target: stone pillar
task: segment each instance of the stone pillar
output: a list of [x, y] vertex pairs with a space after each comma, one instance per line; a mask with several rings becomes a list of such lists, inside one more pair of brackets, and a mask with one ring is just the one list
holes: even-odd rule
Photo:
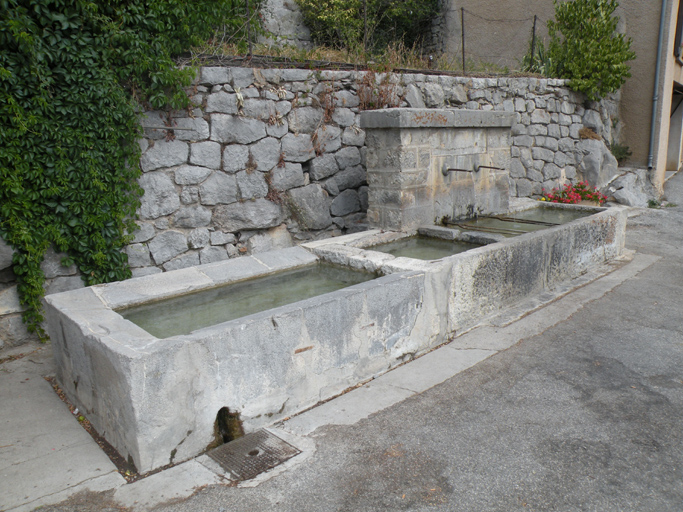
[[[512, 112], [439, 109], [385, 109], [387, 110], [362, 112], [361, 125], [366, 131], [367, 159], [367, 179], [369, 187], [368, 223], [382, 229], [410, 231], [420, 226], [438, 224], [443, 217], [458, 218], [507, 212], [509, 200], [510, 130], [516, 115]], [[443, 169], [461, 169], [444, 175]]]

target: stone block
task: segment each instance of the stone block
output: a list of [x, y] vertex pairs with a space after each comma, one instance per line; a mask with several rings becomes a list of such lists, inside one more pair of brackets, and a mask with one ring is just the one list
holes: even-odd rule
[[157, 169], [176, 166], [187, 162], [189, 151], [189, 147], [187, 143], [182, 141], [176, 140], [171, 141], [159, 140], [153, 146], [149, 147], [142, 156], [140, 161], [140, 165], [143, 172], [153, 171]]
[[0, 317], [14, 313], [19, 313], [23, 311], [23, 307], [21, 306], [17, 289], [17, 285], [14, 285], [1, 291], [0, 292]]
[[332, 120], [340, 126], [345, 127], [352, 126], [355, 122], [355, 113], [348, 108], [336, 108], [332, 115]]
[[190, 144], [190, 156], [189, 160], [190, 164], [212, 169], [220, 169], [221, 161], [221, 147], [219, 143], [208, 141]]
[[48, 295], [84, 288], [86, 285], [81, 276], [61, 276], [46, 281], [45, 286], [45, 295]]
[[562, 173], [561, 169], [553, 163], [546, 163], [543, 169], [543, 176], [545, 180], [553, 180], [561, 178]]
[[183, 165], [174, 170], [174, 175], [175, 183], [179, 185], [194, 185], [202, 183], [208, 176], [212, 174], [212, 170], [208, 168], [190, 165]]
[[361, 166], [354, 166], [339, 172], [324, 183], [325, 188], [331, 195], [335, 196], [339, 194], [340, 192], [349, 188], [356, 188], [364, 184], [366, 179], [366, 170]]
[[273, 228], [265, 232], [261, 232], [256, 234], [248, 240], [246, 245], [250, 254], [262, 253], [275, 250], [288, 248], [294, 246], [292, 238], [285, 224], [274, 228]]
[[329, 207], [329, 199], [327, 195], [319, 184], [312, 184], [304, 187], [289, 190], [287, 194], [289, 199], [288, 203], [292, 214], [303, 229], [318, 230], [328, 228], [332, 223]]
[[164, 271], [157, 267], [145, 267], [139, 268], [132, 269], [132, 278], [142, 277], [155, 274], [161, 273]]
[[528, 197], [532, 195], [532, 182], [527, 179], [518, 179], [514, 181], [516, 186], [517, 197]]
[[185, 252], [188, 250], [188, 244], [185, 235], [181, 232], [173, 230], [169, 230], [161, 233], [149, 242], [149, 249], [156, 264], [160, 265]]
[[218, 142], [227, 143], [249, 144], [266, 137], [266, 123], [255, 119], [244, 118], [237, 116], [222, 114], [211, 114], [211, 139]]
[[231, 70], [232, 79], [231, 80], [232, 85], [235, 89], [239, 88], [244, 89], [248, 87], [254, 83], [254, 72], [252, 68], [233, 67]]
[[359, 128], [355, 127], [347, 127], [344, 131], [342, 137], [342, 143], [346, 145], [359, 147], [364, 146], [365, 142], [365, 131]]
[[214, 224], [225, 231], [232, 232], [236, 232], [245, 229], [263, 229], [277, 226], [283, 221], [283, 213], [280, 206], [265, 199], [255, 199], [257, 200], [218, 206], [215, 208], [213, 216]]
[[277, 139], [272, 137], [268, 137], [255, 144], [250, 148], [252, 160], [256, 165], [256, 170], [267, 172], [277, 165], [280, 159], [281, 151], [281, 142]]
[[332, 153], [340, 149], [342, 145], [341, 134], [341, 129], [331, 125], [323, 125], [315, 131], [315, 141], [317, 145], [316, 152], [317, 154], [324, 153]]
[[25, 325], [22, 320], [20, 312], [13, 314], [0, 317], [0, 348], [13, 347], [22, 345], [32, 341], [37, 341], [37, 336], [28, 332]]
[[548, 131], [548, 127], [546, 125], [538, 124], [534, 124], [529, 126], [527, 130], [527, 134], [531, 136], [543, 136], [547, 135]]
[[462, 85], [456, 84], [452, 86], [443, 86], [444, 99], [447, 103], [452, 104], [461, 105], [467, 102], [467, 93]]
[[554, 162], [554, 153], [546, 148], [536, 147], [532, 147], [531, 149], [533, 160], [542, 160], [546, 162]]
[[339, 217], [360, 211], [361, 207], [359, 195], [355, 190], [348, 189], [341, 192], [338, 196], [334, 198], [330, 206], [330, 212], [332, 216]]
[[142, 175], [139, 179], [139, 183], [145, 192], [141, 199], [140, 213], [141, 219], [155, 219], [159, 217], [173, 213], [179, 208], [180, 204], [178, 193], [171, 179], [165, 174], [161, 172], [150, 172]]
[[3, 270], [7, 268], [11, 267], [12, 263], [13, 254], [14, 252], [10, 245], [0, 236], [0, 270]]
[[231, 77], [230, 73], [233, 68], [221, 67], [202, 67], [200, 70], [200, 78], [199, 83], [209, 85], [224, 84], [230, 82]]
[[187, 238], [189, 247], [192, 249], [199, 249], [205, 247], [209, 244], [210, 240], [210, 236], [208, 228], [197, 228], [190, 233]]
[[174, 126], [184, 129], [174, 130], [175, 138], [177, 140], [190, 141], [200, 141], [208, 139], [210, 134], [208, 122], [200, 117], [175, 118], [174, 121]]
[[405, 100], [410, 108], [425, 108], [425, 103], [420, 90], [417, 86], [413, 84], [409, 84], [405, 89]]
[[263, 173], [256, 171], [239, 171], [236, 176], [241, 200], [247, 200], [265, 197], [268, 193], [268, 186]]
[[235, 175], [230, 175], [220, 172], [214, 172], [199, 188], [199, 194], [201, 198], [201, 203], [205, 205], [229, 204], [238, 201], [238, 194], [237, 181]]
[[314, 158], [311, 162], [309, 172], [311, 179], [316, 180], [320, 180], [333, 175], [339, 171], [339, 166], [334, 155], [328, 154], [324, 154], [319, 157]]
[[277, 191], [284, 191], [305, 185], [305, 180], [303, 170], [301, 164], [287, 162], [284, 167], [275, 167], [271, 172], [270, 186]]
[[223, 245], [230, 244], [234, 243], [236, 239], [234, 234], [230, 233], [225, 233], [218, 231], [214, 231], [210, 233], [210, 241], [211, 245]]
[[315, 157], [315, 153], [313, 147], [310, 134], [290, 134], [285, 135], [282, 139], [282, 150], [285, 155], [285, 160], [291, 162], [305, 162]]
[[359, 106], [359, 99], [357, 95], [350, 91], [344, 90], [335, 93], [336, 106], [344, 108], [354, 108]]
[[210, 210], [200, 205], [195, 205], [193, 206], [183, 206], [175, 213], [173, 221], [175, 226], [183, 228], [195, 228], [209, 225], [212, 215]]
[[286, 119], [283, 119], [279, 122], [274, 123], [276, 124], [267, 123], [266, 128], [267, 135], [270, 137], [274, 137], [280, 139], [289, 132], [289, 125]]
[[429, 108], [438, 108], [444, 106], [445, 95], [443, 89], [439, 84], [433, 83], [426, 83], [422, 88], [423, 95], [425, 106]]
[[360, 153], [357, 147], [346, 147], [335, 153], [335, 158], [340, 170], [343, 170], [349, 167], [356, 166], [360, 163]]
[[205, 264], [228, 260], [230, 257], [227, 252], [225, 246], [210, 246], [202, 249], [199, 253], [200, 262], [202, 265]]
[[322, 123], [323, 112], [321, 108], [311, 107], [300, 107], [292, 110], [288, 115], [288, 121], [290, 130], [295, 133], [301, 133], [312, 134]]
[[526, 177], [526, 170], [520, 159], [512, 158], [510, 165], [510, 171], [509, 173], [511, 178], [522, 178]]
[[223, 91], [213, 93], [207, 96], [205, 112], [210, 113], [237, 114], [239, 109], [238, 106], [236, 94], [230, 94]]
[[194, 186], [187, 186], [182, 189], [180, 196], [180, 200], [182, 204], [194, 204], [198, 202], [200, 197], [199, 194], [199, 188]]
[[618, 164], [615, 158], [602, 141], [590, 139], [585, 139], [580, 141], [577, 145], [578, 152], [583, 155], [580, 165], [580, 169], [583, 176], [593, 188], [602, 188], [618, 173]]
[[544, 110], [537, 109], [532, 112], [531, 117], [531, 122], [534, 124], [543, 124], [547, 125], [551, 122], [551, 118], [549, 113]]
[[164, 271], [170, 271], [182, 269], [199, 265], [200, 261], [199, 252], [188, 252], [169, 261], [163, 264]]
[[141, 267], [145, 267], [153, 265], [150, 255], [150, 252], [146, 244], [142, 243], [135, 243], [137, 244], [132, 244], [125, 247], [125, 252], [128, 257], [128, 263], [131, 268]]
[[237, 145], [230, 145], [226, 146], [223, 152], [223, 169], [225, 172], [232, 173], [246, 169], [250, 155], [249, 148], [245, 146], [235, 144]]
[[254, 98], [252, 99], [246, 99], [244, 102], [243, 113], [246, 117], [251, 118], [259, 119], [263, 121], [268, 121], [271, 115], [275, 115], [275, 104], [273, 101]]

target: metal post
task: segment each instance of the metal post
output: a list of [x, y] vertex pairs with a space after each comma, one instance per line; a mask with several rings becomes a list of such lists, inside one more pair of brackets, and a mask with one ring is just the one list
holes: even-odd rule
[[247, 27], [248, 49], [248, 58], [251, 59], [253, 51], [252, 45], [251, 34], [251, 16], [249, 0], [244, 0], [246, 1], [247, 21]]
[[466, 71], [465, 54], [465, 37], [464, 14], [464, 7], [462, 7], [461, 10], [461, 24], [462, 54], [462, 63], [463, 73], [467, 72]]
[[367, 15], [367, 0], [363, 0], [363, 6], [364, 28], [364, 38], [363, 42], [364, 46], [364, 53], [365, 51], [367, 57], [367, 42], [368, 36]]
[[538, 16], [534, 15], [533, 29], [532, 32], [531, 53], [530, 65], [533, 69], [534, 64], [535, 56], [534, 58], [535, 53], [536, 35], [536, 31], [537, 17]]

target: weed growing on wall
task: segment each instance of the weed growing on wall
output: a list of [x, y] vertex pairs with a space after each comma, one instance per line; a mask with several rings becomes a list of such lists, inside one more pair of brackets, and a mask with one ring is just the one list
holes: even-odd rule
[[237, 0], [113, 0], [104, 3], [85, 0], [0, 0], [0, 191], [0, 235], [16, 250], [13, 261], [21, 303], [27, 308], [23, 317], [29, 329], [43, 335], [38, 323], [42, 320], [43, 273], [40, 265], [50, 244], [69, 255], [63, 263], [76, 263], [87, 285], [130, 277], [126, 254], [121, 251], [135, 229], [133, 221], [141, 192], [138, 185], [140, 149], [136, 140], [142, 135], [137, 116], [142, 103], [155, 109], [185, 107], [188, 100], [183, 88], [191, 82], [193, 70], [176, 68], [172, 57], [211, 35], [218, 21], [234, 18]]
[[619, 18], [612, 15], [618, 6], [617, 0], [573, 0], [565, 2], [554, 0], [555, 8], [555, 19], [548, 21], [550, 40], [547, 57], [550, 64], [549, 75], [569, 79], [569, 86], [574, 90], [585, 93], [589, 99], [596, 100], [608, 93], [618, 90], [630, 74], [630, 67], [625, 63], [636, 58], [636, 54], [631, 50], [631, 39], [616, 31]]

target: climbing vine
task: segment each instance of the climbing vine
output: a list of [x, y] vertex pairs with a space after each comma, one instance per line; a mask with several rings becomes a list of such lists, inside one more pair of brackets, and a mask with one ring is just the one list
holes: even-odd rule
[[192, 81], [193, 69], [179, 69], [172, 58], [212, 34], [217, 22], [237, 23], [242, 3], [235, 0], [113, 0], [104, 3], [85, 0], [0, 0], [0, 183], [0, 234], [14, 249], [13, 268], [17, 277], [20, 302], [26, 307], [23, 318], [30, 330], [44, 336], [41, 329], [44, 274], [40, 265], [49, 246], [68, 254], [62, 264], [76, 263], [88, 285], [131, 277], [123, 248], [136, 228], [133, 221], [142, 191], [138, 185], [140, 149], [137, 142], [142, 132], [137, 118], [142, 104], [157, 109], [180, 109], [188, 104], [184, 88]]

